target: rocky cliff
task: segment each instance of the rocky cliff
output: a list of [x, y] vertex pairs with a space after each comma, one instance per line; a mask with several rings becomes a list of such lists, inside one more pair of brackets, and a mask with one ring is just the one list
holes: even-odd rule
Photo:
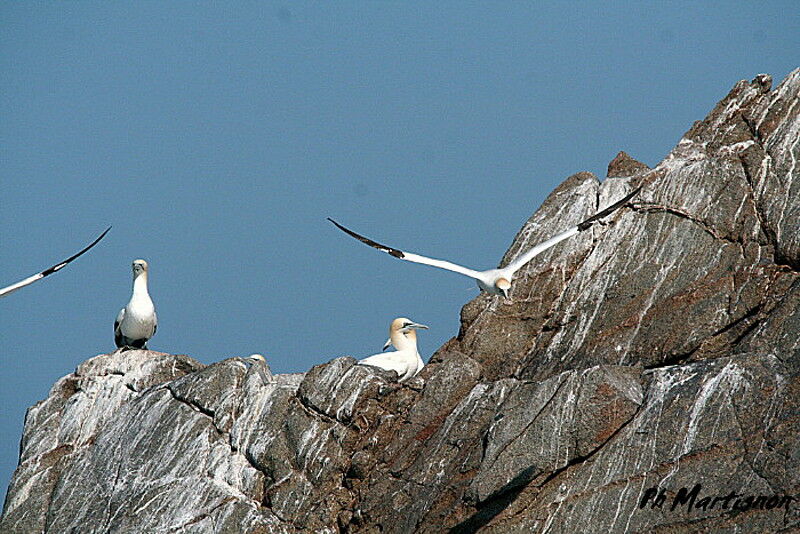
[[463, 308], [460, 334], [439, 349], [421, 375], [407, 384], [342, 357], [300, 375], [270, 375], [269, 384], [235, 358], [206, 367], [189, 358], [139, 350], [93, 357], [54, 385], [47, 399], [28, 410], [19, 463], [9, 489], [0, 526], [1, 533], [284, 532], [790, 532], [800, 527], [800, 74], [798, 69], [773, 91], [768, 75], [737, 84], [703, 121], [693, 125], [669, 156], [653, 170], [621, 153], [609, 166], [609, 178], [601, 183], [590, 173], [577, 173], [558, 187], [518, 233], [502, 262], [643, 184], [640, 195], [602, 226], [534, 259], [515, 282], [511, 302], [482, 294]]

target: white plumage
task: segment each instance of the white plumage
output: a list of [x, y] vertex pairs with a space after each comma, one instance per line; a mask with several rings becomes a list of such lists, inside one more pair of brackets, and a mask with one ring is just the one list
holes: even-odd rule
[[508, 298], [512, 280], [515, 273], [543, 251], [570, 237], [588, 229], [596, 222], [622, 206], [639, 191], [640, 187], [622, 199], [575, 226], [530, 249], [503, 268], [493, 269], [482, 271], [473, 270], [447, 261], [427, 257], [413, 253], [403, 251], [376, 242], [347, 228], [330, 218], [327, 219], [345, 233], [366, 244], [399, 259], [452, 271], [475, 279], [480, 289], [495, 295], [501, 295]]
[[133, 287], [131, 299], [125, 307], [121, 309], [114, 323], [115, 342], [117, 347], [127, 347], [147, 349], [146, 342], [155, 334], [157, 327], [157, 318], [154, 305], [148, 291], [148, 265], [145, 260], [137, 259], [132, 263], [133, 279]]
[[390, 338], [384, 346], [384, 350], [391, 345], [398, 349], [393, 352], [385, 352], [361, 359], [358, 364], [377, 367], [387, 370], [395, 371], [398, 375], [400, 382], [404, 382], [415, 376], [425, 366], [418, 352], [416, 334], [416, 329], [425, 329], [429, 327], [414, 322], [406, 318], [397, 318], [391, 324], [389, 330]]

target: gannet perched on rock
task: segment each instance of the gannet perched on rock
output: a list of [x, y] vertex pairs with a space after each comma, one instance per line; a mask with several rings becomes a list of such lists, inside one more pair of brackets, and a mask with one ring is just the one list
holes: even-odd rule
[[115, 343], [118, 348], [125, 347], [147, 349], [146, 342], [155, 334], [157, 327], [157, 319], [154, 305], [148, 293], [148, 265], [145, 260], [137, 259], [132, 262], [133, 280], [133, 289], [131, 298], [127, 305], [119, 312], [114, 324]]
[[1, 289], [0, 290], [0, 297], [3, 297], [23, 287], [33, 283], [61, 269], [96, 245], [107, 234], [111, 227], [109, 227], [98, 237], [91, 243], [83, 249], [70, 257], [40, 272], [21, 281]]
[[357, 364], [377, 367], [387, 370], [395, 371], [398, 375], [400, 382], [404, 382], [415, 376], [424, 366], [417, 349], [416, 329], [429, 329], [426, 325], [416, 323], [406, 318], [397, 318], [391, 324], [389, 330], [390, 336], [383, 348], [385, 350], [391, 345], [398, 349], [393, 352], [384, 352], [360, 360]]
[[242, 358], [243, 361], [249, 369], [255, 369], [263, 384], [266, 385], [270, 382], [271, 373], [264, 357], [260, 354], [252, 354], [246, 358]]
[[380, 244], [347, 228], [330, 218], [327, 219], [341, 230], [358, 240], [370, 246], [402, 260], [423, 264], [455, 272], [475, 279], [480, 289], [494, 295], [501, 295], [508, 299], [508, 293], [515, 273], [543, 251], [570, 237], [588, 229], [597, 221], [613, 212], [622, 206], [636, 194], [642, 187], [638, 187], [631, 193], [620, 200], [577, 225], [533, 247], [502, 268], [479, 271], [474, 270], [443, 260], [435, 259], [404, 251]]

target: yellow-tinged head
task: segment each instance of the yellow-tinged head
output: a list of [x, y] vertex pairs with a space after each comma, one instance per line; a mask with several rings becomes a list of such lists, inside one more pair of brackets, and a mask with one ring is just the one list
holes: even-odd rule
[[501, 277], [495, 281], [495, 287], [500, 295], [501, 294], [506, 298], [508, 298], [511, 285], [510, 281], [505, 278]]
[[259, 362], [263, 364], [267, 363], [263, 355], [259, 354], [255, 353], [257, 354], [252, 354], [245, 359], [250, 360], [251, 360]]
[[392, 321], [389, 330], [389, 339], [384, 346], [384, 351], [392, 343], [398, 350], [402, 350], [408, 343], [409, 341], [416, 345], [416, 329], [428, 329], [428, 326], [414, 322], [407, 318], [401, 317]]
[[390, 328], [390, 335], [394, 332], [411, 332], [416, 329], [428, 329], [428, 326], [421, 324], [416, 323], [407, 318], [401, 317], [402, 318], [397, 318], [391, 323]]

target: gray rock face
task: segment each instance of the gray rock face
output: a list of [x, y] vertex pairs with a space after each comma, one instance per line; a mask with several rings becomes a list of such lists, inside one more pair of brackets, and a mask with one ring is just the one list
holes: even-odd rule
[[356, 365], [352, 358], [339, 358], [300, 375], [273, 375], [267, 385], [237, 358], [205, 367], [188, 357], [141, 351], [96, 356], [56, 383], [46, 399], [28, 410], [19, 465], [9, 488], [0, 525], [2, 533], [281, 532], [788, 532], [800, 529], [800, 91], [800, 69], [773, 90], [768, 76], [737, 84], [704, 121], [695, 124], [664, 161], [652, 170], [621, 152], [609, 167], [609, 178], [601, 183], [590, 173], [575, 174], [558, 187], [517, 234], [502, 263], [644, 183], [643, 191], [605, 224], [535, 258], [516, 279], [511, 302], [482, 294], [463, 308], [460, 335], [442, 346], [417, 379], [399, 385], [394, 374]]

